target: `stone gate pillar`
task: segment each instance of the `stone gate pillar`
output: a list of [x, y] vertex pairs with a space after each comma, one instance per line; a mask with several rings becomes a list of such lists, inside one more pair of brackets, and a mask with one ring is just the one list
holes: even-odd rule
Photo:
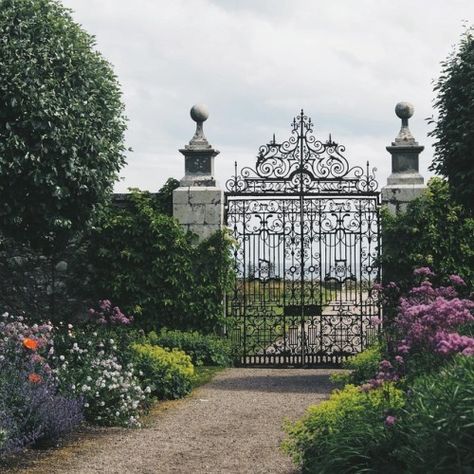
[[386, 147], [387, 151], [391, 154], [391, 174], [387, 180], [387, 185], [381, 189], [382, 203], [386, 205], [391, 212], [395, 214], [405, 211], [408, 203], [419, 196], [426, 187], [424, 184], [424, 179], [419, 173], [419, 155], [425, 148], [419, 145], [412, 135], [408, 125], [408, 119], [414, 114], [414, 107], [410, 104], [406, 102], [399, 102], [395, 108], [395, 112], [402, 122], [400, 132], [391, 145]]
[[203, 132], [203, 122], [207, 120], [209, 114], [205, 105], [194, 105], [190, 111], [191, 117], [196, 123], [196, 131], [188, 145], [178, 151], [185, 156], [185, 174], [180, 183], [180, 187], [173, 192], [173, 215], [185, 229], [198, 235], [200, 240], [207, 238], [216, 231], [222, 228], [223, 222], [223, 192], [218, 186], [214, 176], [214, 158], [220, 153], [210, 145]]

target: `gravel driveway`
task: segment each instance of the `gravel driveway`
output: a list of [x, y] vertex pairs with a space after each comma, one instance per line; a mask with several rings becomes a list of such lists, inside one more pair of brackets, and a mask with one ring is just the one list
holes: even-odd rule
[[316, 403], [327, 396], [331, 388], [329, 378], [330, 370], [314, 369], [243, 369], [233, 368], [221, 372], [209, 383], [196, 390], [193, 395], [183, 400], [166, 404], [150, 419], [145, 428], [138, 430], [108, 430], [102, 434], [73, 442], [67, 447], [56, 450], [31, 465], [23, 472], [34, 473], [121, 473], [159, 474], [164, 473], [195, 474], [206, 473], [259, 473], [286, 474], [298, 472], [287, 457], [279, 449], [279, 443], [283, 438], [282, 423], [285, 418], [294, 420], [303, 414], [308, 405]]

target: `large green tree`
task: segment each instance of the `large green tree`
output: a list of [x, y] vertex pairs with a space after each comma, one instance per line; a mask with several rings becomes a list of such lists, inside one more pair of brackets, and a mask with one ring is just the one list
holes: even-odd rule
[[435, 124], [434, 130], [429, 134], [436, 139], [434, 145], [435, 149], [434, 158], [430, 169], [448, 178], [451, 191], [454, 197], [472, 213], [474, 209], [474, 67], [474, 45], [473, 28], [469, 28], [464, 33], [458, 46], [442, 65], [442, 71], [434, 89], [437, 94], [435, 105], [439, 117], [430, 121]]
[[124, 134], [126, 123], [119, 85], [111, 66], [95, 49], [95, 39], [72, 20], [70, 12], [55, 0], [0, 0], [0, 231], [5, 235], [27, 243], [45, 253], [51, 253], [64, 245], [71, 236], [88, 222], [94, 210], [109, 194], [120, 169], [125, 162]]

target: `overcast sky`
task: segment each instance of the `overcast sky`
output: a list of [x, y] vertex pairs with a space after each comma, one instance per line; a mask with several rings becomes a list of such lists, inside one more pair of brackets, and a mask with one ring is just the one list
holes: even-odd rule
[[194, 133], [194, 125], [189, 116], [189, 109], [195, 102], [208, 105], [210, 116], [204, 127], [207, 138], [221, 153], [216, 158], [216, 175], [222, 186], [231, 174], [236, 159], [240, 166], [253, 165], [259, 145], [267, 142], [274, 132], [280, 142], [289, 136], [289, 123], [302, 107], [314, 121], [316, 136], [325, 139], [330, 131], [334, 140], [346, 146], [346, 155], [351, 164], [363, 164], [368, 159], [378, 170], [379, 184], [383, 186], [390, 171], [390, 156], [385, 149], [399, 132], [400, 121], [394, 114], [394, 106], [400, 100], [412, 102], [416, 111], [409, 125], [416, 139], [426, 147], [420, 159], [421, 171], [425, 176], [432, 156], [431, 140], [427, 136], [430, 127], [424, 118], [432, 115], [433, 81], [440, 73], [440, 61], [445, 59], [463, 31], [463, 20], [474, 23], [474, 0], [125, 0], [62, 0], [74, 11], [73, 16], [90, 33], [96, 36], [98, 50], [111, 62], [122, 85], [129, 124], [126, 144], [133, 149], [115, 191], [123, 192], [130, 186], [156, 191], [168, 177], [183, 178], [184, 158], [177, 150], [187, 143]]

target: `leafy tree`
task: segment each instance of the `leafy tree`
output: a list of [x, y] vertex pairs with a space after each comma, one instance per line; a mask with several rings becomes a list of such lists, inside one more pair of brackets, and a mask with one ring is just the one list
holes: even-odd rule
[[428, 187], [424, 194], [409, 204], [405, 213], [394, 216], [385, 211], [382, 217], [383, 246], [382, 259], [384, 281], [394, 281], [406, 287], [411, 283], [414, 267], [429, 266], [441, 279], [453, 274], [458, 274], [463, 277], [472, 290], [474, 286], [474, 218], [468, 216], [464, 208], [452, 200], [448, 183], [440, 178], [433, 178], [428, 182]]
[[437, 94], [435, 106], [438, 111], [438, 120], [431, 119], [429, 123], [434, 123], [436, 128], [429, 134], [436, 139], [434, 158], [430, 169], [448, 178], [452, 195], [472, 213], [474, 209], [474, 148], [474, 43], [473, 28], [469, 28], [463, 34], [457, 49], [442, 64], [442, 71], [434, 89]]
[[111, 190], [119, 170], [125, 162], [124, 134], [126, 123], [119, 85], [110, 65], [95, 49], [95, 40], [73, 21], [68, 10], [55, 0], [0, 0], [0, 196], [0, 228], [1, 232], [46, 253], [51, 253], [64, 245], [76, 231], [82, 229], [99, 203], [103, 202]]

